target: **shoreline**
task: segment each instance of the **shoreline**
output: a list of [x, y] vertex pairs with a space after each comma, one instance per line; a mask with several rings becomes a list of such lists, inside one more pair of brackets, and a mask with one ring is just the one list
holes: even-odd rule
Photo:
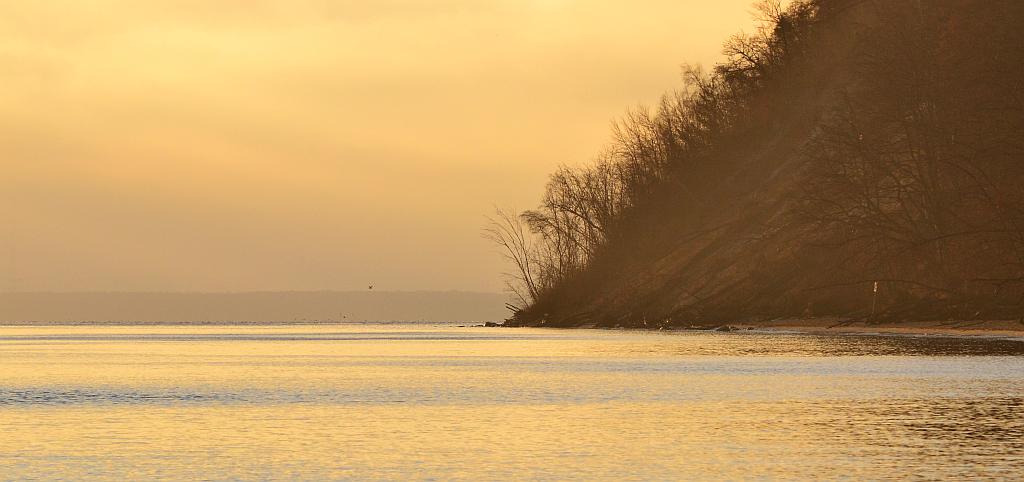
[[751, 322], [725, 323], [717, 325], [703, 325], [652, 327], [605, 327], [589, 324], [572, 327], [562, 327], [527, 325], [523, 327], [569, 329], [617, 329], [651, 331], [680, 331], [782, 333], [817, 335], [906, 336], [992, 338], [1008, 338], [1024, 340], [1024, 322], [1017, 320], [978, 320], [879, 322], [874, 323], [847, 320], [840, 318], [782, 318], [770, 320]]
[[753, 323], [745, 323], [726, 326], [730, 329], [754, 331], [758, 330], [772, 332], [791, 332], [815, 335], [887, 335], [910, 336], [991, 338], [1015, 338], [1024, 340], [1024, 324], [1017, 320], [971, 320], [867, 323], [862, 321], [845, 321], [838, 319], [818, 318], [816, 319], [784, 319]]
[[132, 321], [45, 322], [33, 321], [0, 321], [0, 327], [29, 327], [33, 326], [52, 327], [62, 326], [85, 327], [91, 326], [100, 327], [137, 326], [202, 327], [227, 326], [254, 327], [265, 326], [341, 326], [380, 325], [425, 325], [435, 324], [450, 325], [461, 328], [476, 328], [491, 327], [514, 328], [590, 329], [611, 330], [717, 332], [800, 334], [813, 335], [906, 336], [985, 338], [1019, 339], [1024, 342], [1024, 322], [1017, 320], [980, 320], [883, 322], [873, 323], [837, 318], [823, 317], [819, 318], [784, 318], [754, 322], [745, 322], [680, 326], [645, 327], [627, 326], [611, 327], [586, 324], [575, 326], [511, 325], [495, 322], [465, 322], [353, 321], [314, 320], [262, 322], [213, 321], [202, 322]]

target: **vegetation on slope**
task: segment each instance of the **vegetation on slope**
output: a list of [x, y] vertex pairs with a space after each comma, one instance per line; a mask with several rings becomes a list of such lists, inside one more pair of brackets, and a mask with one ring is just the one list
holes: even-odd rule
[[486, 234], [504, 248], [515, 268], [508, 284], [521, 300], [511, 324], [642, 326], [703, 323], [786, 316], [845, 316], [869, 319], [1014, 318], [1024, 315], [1024, 62], [1023, 3], [1013, 0], [797, 0], [784, 8], [770, 0], [756, 4], [763, 24], [753, 35], [735, 35], [724, 44], [724, 60], [709, 72], [687, 67], [682, 89], [666, 94], [656, 108], [630, 111], [612, 131], [612, 142], [589, 166], [561, 168], [553, 174], [538, 208], [522, 213], [499, 212]]

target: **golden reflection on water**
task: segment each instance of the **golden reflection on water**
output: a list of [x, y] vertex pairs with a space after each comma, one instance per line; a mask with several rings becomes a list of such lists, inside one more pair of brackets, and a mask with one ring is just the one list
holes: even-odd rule
[[913, 475], [928, 478], [1015, 477], [1024, 463], [1024, 362], [1019, 341], [981, 342], [873, 337], [828, 338], [786, 335], [481, 329], [423, 325], [350, 325], [342, 326], [70, 326], [0, 327], [0, 478], [129, 479], [522, 479], [583, 479], [898, 478]]

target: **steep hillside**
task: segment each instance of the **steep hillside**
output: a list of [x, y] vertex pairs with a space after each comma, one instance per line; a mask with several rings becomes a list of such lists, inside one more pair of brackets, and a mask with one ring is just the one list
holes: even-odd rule
[[505, 248], [517, 268], [509, 284], [524, 300], [509, 324], [635, 326], [686, 325], [790, 316], [838, 316], [874, 320], [1019, 317], [1024, 315], [1024, 100], [1020, 28], [1024, 13], [1020, 2], [1004, 0], [870, 1], [804, 0], [783, 8], [771, 1], [757, 4], [765, 24], [756, 34], [734, 36], [724, 44], [725, 59], [708, 74], [692, 69], [683, 90], [668, 94], [656, 110], [630, 113], [613, 133], [613, 142], [590, 167], [564, 168], [553, 175], [541, 205], [533, 211], [498, 218], [488, 233]]

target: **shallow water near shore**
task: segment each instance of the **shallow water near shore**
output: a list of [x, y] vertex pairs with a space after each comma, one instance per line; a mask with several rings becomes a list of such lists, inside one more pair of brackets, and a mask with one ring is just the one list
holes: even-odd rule
[[871, 336], [818, 336], [772, 333], [656, 332], [472, 328], [440, 324], [348, 324], [344, 325], [11, 326], [0, 329], [0, 479], [431, 479], [577, 479], [896, 478], [1019, 478], [1024, 461], [1024, 342], [1018, 340]]

